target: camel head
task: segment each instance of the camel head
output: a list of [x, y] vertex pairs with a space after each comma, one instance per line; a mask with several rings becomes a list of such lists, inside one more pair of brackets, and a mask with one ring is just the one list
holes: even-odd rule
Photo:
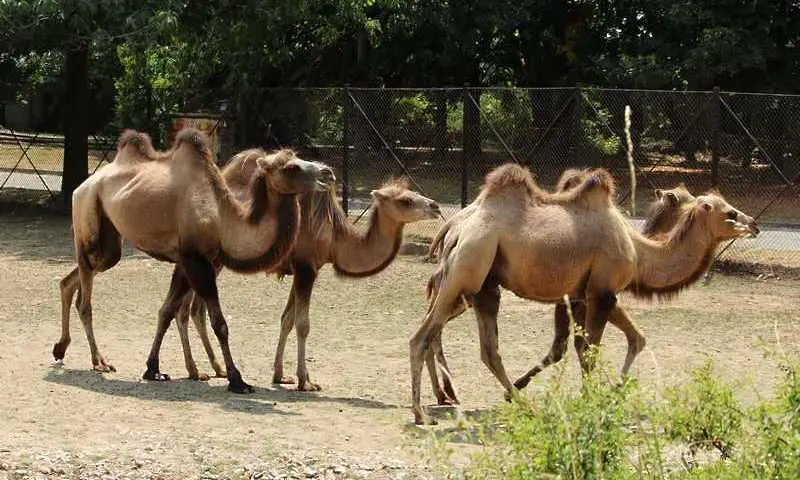
[[669, 208], [675, 208], [686, 204], [695, 200], [695, 197], [691, 194], [683, 183], [681, 183], [673, 189], [666, 190], [660, 189], [654, 189], [655, 200], [656, 204], [660, 203]]
[[331, 168], [323, 163], [301, 160], [292, 150], [284, 149], [276, 152], [259, 157], [256, 161], [258, 168], [265, 172], [268, 180], [277, 191], [284, 194], [300, 194], [312, 191], [327, 191], [335, 182], [335, 176]]
[[758, 235], [759, 229], [755, 220], [732, 206], [717, 192], [712, 191], [704, 195], [697, 197], [695, 202], [690, 208], [694, 209], [694, 214], [700, 219], [705, 221], [709, 231], [715, 240], [721, 241], [750, 236], [754, 237]]
[[441, 214], [439, 205], [435, 201], [409, 189], [407, 181], [401, 180], [391, 180], [378, 189], [371, 191], [374, 207], [389, 217], [400, 223], [409, 223], [425, 219], [437, 219]]

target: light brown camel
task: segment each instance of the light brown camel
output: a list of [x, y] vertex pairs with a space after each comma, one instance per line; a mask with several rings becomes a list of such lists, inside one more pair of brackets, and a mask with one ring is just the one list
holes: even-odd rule
[[[391, 180], [372, 193], [372, 208], [368, 226], [364, 232], [359, 232], [348, 221], [338, 202], [334, 187], [327, 191], [304, 195], [301, 200], [301, 225], [299, 239], [290, 257], [279, 269], [279, 276], [293, 274], [292, 288], [281, 319], [281, 328], [275, 356], [273, 383], [287, 384], [294, 383], [294, 379], [283, 374], [283, 359], [287, 338], [294, 327], [297, 333], [297, 389], [303, 391], [318, 391], [321, 387], [310, 380], [306, 362], [306, 343], [310, 328], [309, 309], [312, 289], [320, 269], [327, 263], [331, 263], [336, 273], [344, 277], [366, 277], [382, 271], [392, 263], [400, 247], [405, 224], [438, 217], [441, 210], [436, 202], [410, 189], [405, 180]], [[207, 336], [203, 303], [193, 299], [190, 304], [186, 300], [177, 316], [187, 370], [190, 378], [205, 380], [208, 376], [198, 370], [190, 349], [188, 335], [188, 317], [190, 313], [216, 375], [222, 374]], [[249, 180], [248, 166], [235, 157], [222, 171], [227, 183], [233, 190], [246, 195], [245, 186]]]
[[[226, 364], [230, 391], [245, 393], [253, 389], [243, 381], [233, 361], [228, 344], [227, 325], [220, 309], [215, 276], [215, 266], [223, 265], [241, 272], [261, 271], [271, 265], [277, 265], [287, 257], [297, 238], [299, 218], [298, 194], [328, 187], [335, 179], [329, 167], [310, 162], [306, 162], [284, 152], [258, 160], [259, 172], [251, 182], [252, 201], [245, 205], [235, 199], [224, 182], [210, 152], [208, 138], [197, 129], [184, 129], [177, 136], [173, 148], [167, 152], [155, 152], [147, 135], [127, 130], [120, 138], [114, 161], [90, 177], [74, 191], [72, 201], [73, 231], [78, 266], [61, 281], [62, 335], [52, 350], [56, 360], [62, 360], [70, 341], [69, 324], [70, 306], [73, 295], [77, 292], [76, 305], [89, 342], [94, 369], [103, 372], [115, 370], [99, 351], [93, 332], [91, 300], [94, 275], [114, 266], [120, 260], [122, 239], [157, 259], [178, 264], [170, 286], [170, 298], [179, 300], [191, 288], [207, 302]], [[161, 308], [160, 319], [173, 317], [174, 310]]]
[[482, 359], [510, 395], [516, 389], [508, 378], [498, 352], [497, 317], [501, 285], [520, 297], [542, 302], [560, 303], [565, 295], [585, 302], [585, 335], [577, 337], [577, 347], [583, 370], [592, 369], [592, 363], [585, 355], [588, 345], [599, 345], [608, 315], [616, 305], [616, 293], [625, 290], [644, 298], [673, 295], [699, 279], [711, 262], [715, 248], [721, 241], [759, 233], [755, 221], [731, 206], [716, 192], [701, 196], [686, 206], [679, 222], [663, 241], [648, 239], [634, 229], [612, 201], [609, 189], [605, 202], [554, 203], [542, 196], [528, 171], [515, 164], [506, 164], [488, 174], [474, 213], [463, 222], [456, 244], [445, 251], [443, 276], [437, 293], [422, 325], [410, 341], [410, 357], [412, 380], [412, 410], [417, 424], [425, 423], [427, 419], [420, 405], [421, 368], [429, 348], [433, 347], [460, 296], [468, 296], [478, 319]]
[[[655, 189], [655, 198], [649, 208], [642, 231], [643, 235], [651, 239], [662, 238], [677, 224], [683, 206], [693, 201], [695, 198], [682, 183], [670, 190]], [[441, 346], [441, 336], [433, 341], [438, 345], [430, 350], [426, 360], [433, 389], [439, 405], [451, 405], [459, 403], [453, 387], [445, 356]], [[520, 389], [526, 387], [531, 378], [548, 366], [559, 361], [565, 352], [569, 333], [569, 318], [565, 304], [557, 304], [555, 308], [554, 328], [555, 332], [550, 351], [534, 368], [515, 382], [515, 388]], [[618, 304], [609, 314], [608, 321], [623, 332], [627, 341], [626, 371], [646, 345], [646, 340], [624, 309]], [[463, 215], [459, 212], [445, 223], [437, 234], [429, 249], [429, 256], [440, 256], [444, 244], [453, 245], [460, 231], [461, 224], [469, 215]], [[564, 171], [557, 184], [556, 191], [562, 192], [575, 187], [590, 174], [590, 170], [569, 169]], [[437, 293], [443, 270], [441, 266], [431, 277], [426, 290], [426, 296], [429, 303]], [[576, 323], [583, 328], [585, 312], [581, 302], [572, 302], [571, 306]], [[456, 303], [449, 317], [452, 319], [462, 314], [467, 309], [467, 301], [462, 297]], [[436, 359], [443, 368], [445, 373], [440, 384], [437, 369], [432, 356], [435, 349]], [[474, 213], [475, 205], [470, 205], [468, 214]]]

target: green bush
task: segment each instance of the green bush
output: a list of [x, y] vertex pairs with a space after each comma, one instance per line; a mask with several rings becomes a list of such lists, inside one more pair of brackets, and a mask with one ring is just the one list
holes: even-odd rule
[[740, 435], [744, 414], [741, 406], [736, 399], [734, 389], [731, 385], [724, 384], [715, 378], [711, 362], [707, 362], [704, 366], [694, 371], [688, 386], [671, 388], [666, 391], [667, 405], [664, 417], [666, 434], [671, 438], [683, 440], [693, 447], [716, 448], [726, 457], [730, 455], [730, 450]]
[[[545, 392], [532, 398], [518, 394], [513, 402], [501, 405], [474, 425], [483, 448], [464, 469], [449, 467], [447, 478], [493, 479], [561, 478], [566, 479], [657, 479], [666, 478], [699, 480], [766, 479], [786, 480], [800, 478], [800, 382], [797, 362], [781, 359], [779, 365], [785, 376], [775, 398], [760, 401], [746, 410], [735, 399], [737, 385], [724, 383], [714, 376], [712, 364], [708, 363], [693, 372], [687, 384], [667, 389], [662, 397], [640, 388], [636, 381], [628, 380], [620, 384], [610, 381], [602, 369], [584, 378], [583, 387], [576, 391], [564, 387], [563, 368], [552, 377]], [[701, 447], [711, 447], [705, 457], [694, 460], [694, 453]]]

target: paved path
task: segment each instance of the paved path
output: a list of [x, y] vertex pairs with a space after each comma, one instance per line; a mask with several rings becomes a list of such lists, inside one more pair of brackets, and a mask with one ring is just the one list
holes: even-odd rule
[[[800, 251], [800, 226], [794, 227], [785, 227], [769, 225], [762, 228], [762, 232], [756, 239], [744, 239], [736, 241], [736, 248], [745, 248], [761, 250]], [[16, 172], [6, 181], [5, 188], [22, 188], [36, 190], [45, 190], [42, 180], [35, 173]], [[52, 192], [60, 192], [61, 184], [61, 175], [43, 174], [42, 177]], [[350, 211], [357, 214], [369, 206], [371, 200], [362, 198], [352, 198], [349, 202]], [[446, 218], [459, 210], [461, 206], [454, 204], [443, 204], [442, 208]], [[8, 171], [0, 171], [0, 185], [8, 176]], [[643, 220], [636, 218], [631, 221], [639, 228]]]

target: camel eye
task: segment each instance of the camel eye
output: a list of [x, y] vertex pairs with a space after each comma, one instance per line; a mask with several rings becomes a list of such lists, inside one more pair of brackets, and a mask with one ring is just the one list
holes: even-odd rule
[[728, 219], [735, 220], [736, 220], [738, 216], [738, 212], [734, 210], [730, 210], [732, 211], [728, 211], [727, 214]]
[[402, 206], [410, 208], [413, 204], [413, 202], [411, 199], [407, 198], [402, 198], [404, 199], [400, 199], [399, 202]]
[[285, 170], [290, 173], [296, 173], [300, 171], [300, 169], [299, 165], [293, 163], [286, 166]]

